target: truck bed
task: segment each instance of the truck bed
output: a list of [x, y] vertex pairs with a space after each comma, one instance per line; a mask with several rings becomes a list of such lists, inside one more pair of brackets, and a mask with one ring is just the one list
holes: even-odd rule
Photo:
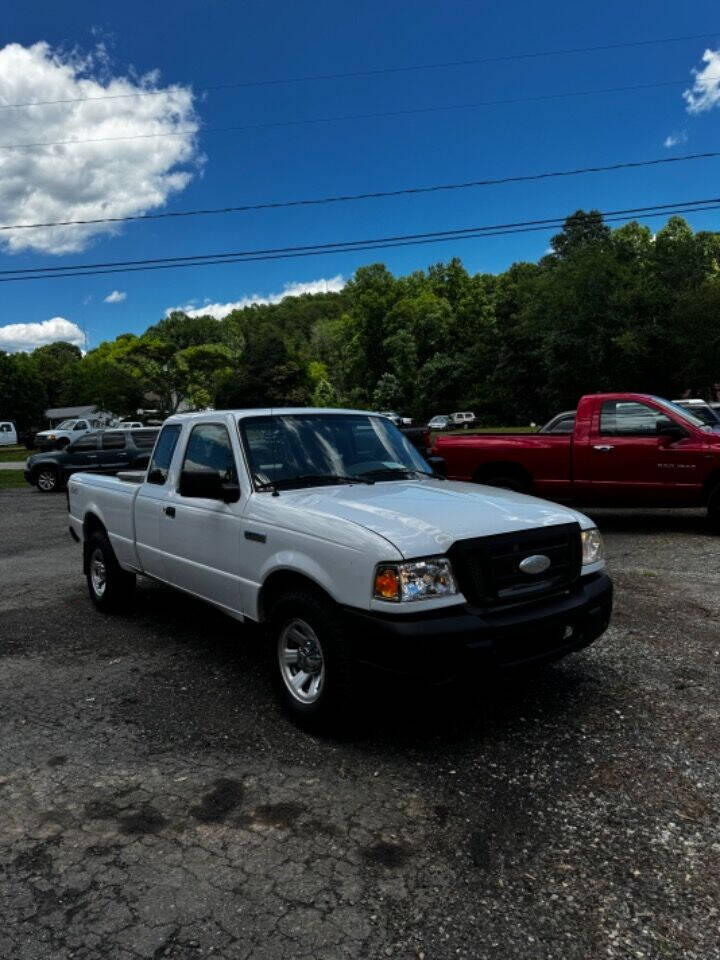
[[490, 483], [495, 480], [514, 480], [519, 489], [532, 490], [543, 496], [561, 499], [569, 495], [572, 483], [572, 436], [560, 434], [485, 434], [441, 435], [436, 438], [433, 452], [446, 460], [448, 478], [459, 480]]

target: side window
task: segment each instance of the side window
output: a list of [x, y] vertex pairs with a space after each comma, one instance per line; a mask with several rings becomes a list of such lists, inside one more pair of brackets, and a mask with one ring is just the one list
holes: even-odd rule
[[83, 421], [79, 421], [74, 425], [73, 430], [75, 431], [79, 431], [86, 430], [87, 428], [87, 424]]
[[147, 482], [162, 485], [166, 482], [169, 468], [181, 430], [181, 424], [170, 424], [163, 427], [157, 440], [147, 474]]
[[600, 416], [600, 433], [609, 436], [655, 436], [658, 423], [666, 424], [671, 423], [671, 419], [664, 414], [642, 403], [615, 401], [607, 401], [602, 404]]
[[4, 423], [0, 425], [0, 431], [3, 432], [10, 432], [11, 430], [10, 424], [6, 423]]
[[73, 443], [71, 449], [73, 453], [85, 452], [97, 449], [97, 436], [85, 436], [87, 437], [82, 437]]
[[182, 467], [182, 472], [195, 473], [216, 473], [222, 482], [238, 483], [235, 460], [228, 431], [223, 424], [199, 424], [193, 428], [189, 438]]
[[124, 449], [126, 444], [124, 434], [119, 431], [115, 432], [107, 432], [103, 434], [101, 446], [103, 450], [113, 450]]

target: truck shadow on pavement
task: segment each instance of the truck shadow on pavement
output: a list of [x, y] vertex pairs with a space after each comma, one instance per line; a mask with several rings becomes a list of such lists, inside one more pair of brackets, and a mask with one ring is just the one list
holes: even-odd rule
[[447, 745], [480, 738], [527, 723], [562, 722], [564, 716], [575, 725], [601, 693], [605, 684], [597, 663], [583, 651], [558, 664], [499, 675], [479, 672], [459, 683], [434, 686], [381, 675], [362, 677], [357, 701], [339, 722], [321, 736], [300, 730], [285, 715], [277, 699], [271, 677], [272, 666], [269, 645], [263, 630], [252, 624], [241, 624], [201, 602], [156, 585], [142, 586], [138, 590], [134, 615], [124, 620], [125, 626], [135, 624], [127, 643], [128, 654], [134, 643], [141, 660], [149, 656], [155, 663], [147, 669], [136, 668], [133, 692], [115, 705], [125, 722], [142, 726], [144, 736], [166, 746], [178, 742], [198, 746], [239, 746], [243, 752], [266, 751], [271, 743], [284, 753], [290, 743], [331, 741], [368, 747], [392, 740], [395, 745], [436, 746], [440, 738]]
[[584, 511], [597, 525], [601, 532], [664, 534], [676, 533], [700, 535], [706, 537], [718, 536], [711, 529], [704, 510], [657, 509], [653, 510], [612, 510], [608, 508], [589, 508]]

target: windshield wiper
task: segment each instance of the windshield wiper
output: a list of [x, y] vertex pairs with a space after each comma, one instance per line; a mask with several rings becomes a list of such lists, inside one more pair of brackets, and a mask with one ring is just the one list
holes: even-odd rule
[[377, 480], [384, 479], [389, 479], [397, 477], [401, 478], [405, 478], [413, 476], [420, 477], [426, 477], [434, 479], [446, 479], [445, 477], [434, 472], [430, 472], [412, 468], [380, 468], [363, 472], [362, 476], [367, 477], [372, 477]]
[[375, 479], [382, 479], [398, 477], [403, 478], [421, 473], [421, 471], [409, 468], [379, 468], [362, 472], [361, 477], [371, 477]]
[[279, 488], [295, 484], [318, 484], [322, 483], [335, 484], [358, 484], [372, 485], [375, 481], [362, 475], [355, 476], [347, 475], [323, 474], [305, 474], [292, 477], [281, 478], [276, 480], [262, 482], [257, 484], [258, 490], [271, 489], [275, 491]]

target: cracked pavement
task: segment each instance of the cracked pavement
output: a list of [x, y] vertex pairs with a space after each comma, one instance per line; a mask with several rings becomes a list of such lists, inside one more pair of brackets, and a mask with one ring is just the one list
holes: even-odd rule
[[617, 590], [614, 626], [595, 646], [532, 676], [469, 684], [459, 697], [368, 688], [367, 715], [334, 736], [312, 737], [293, 726], [277, 706], [268, 676], [263, 636], [184, 596], [143, 582], [132, 615], [109, 617], [91, 607], [80, 567], [80, 551], [67, 534], [64, 498], [26, 490], [0, 492], [0, 955], [9, 960], [180, 958], [428, 958], [716, 958], [720, 957], [720, 766], [719, 736], [720, 644], [720, 540], [707, 534], [700, 513], [599, 511]]

